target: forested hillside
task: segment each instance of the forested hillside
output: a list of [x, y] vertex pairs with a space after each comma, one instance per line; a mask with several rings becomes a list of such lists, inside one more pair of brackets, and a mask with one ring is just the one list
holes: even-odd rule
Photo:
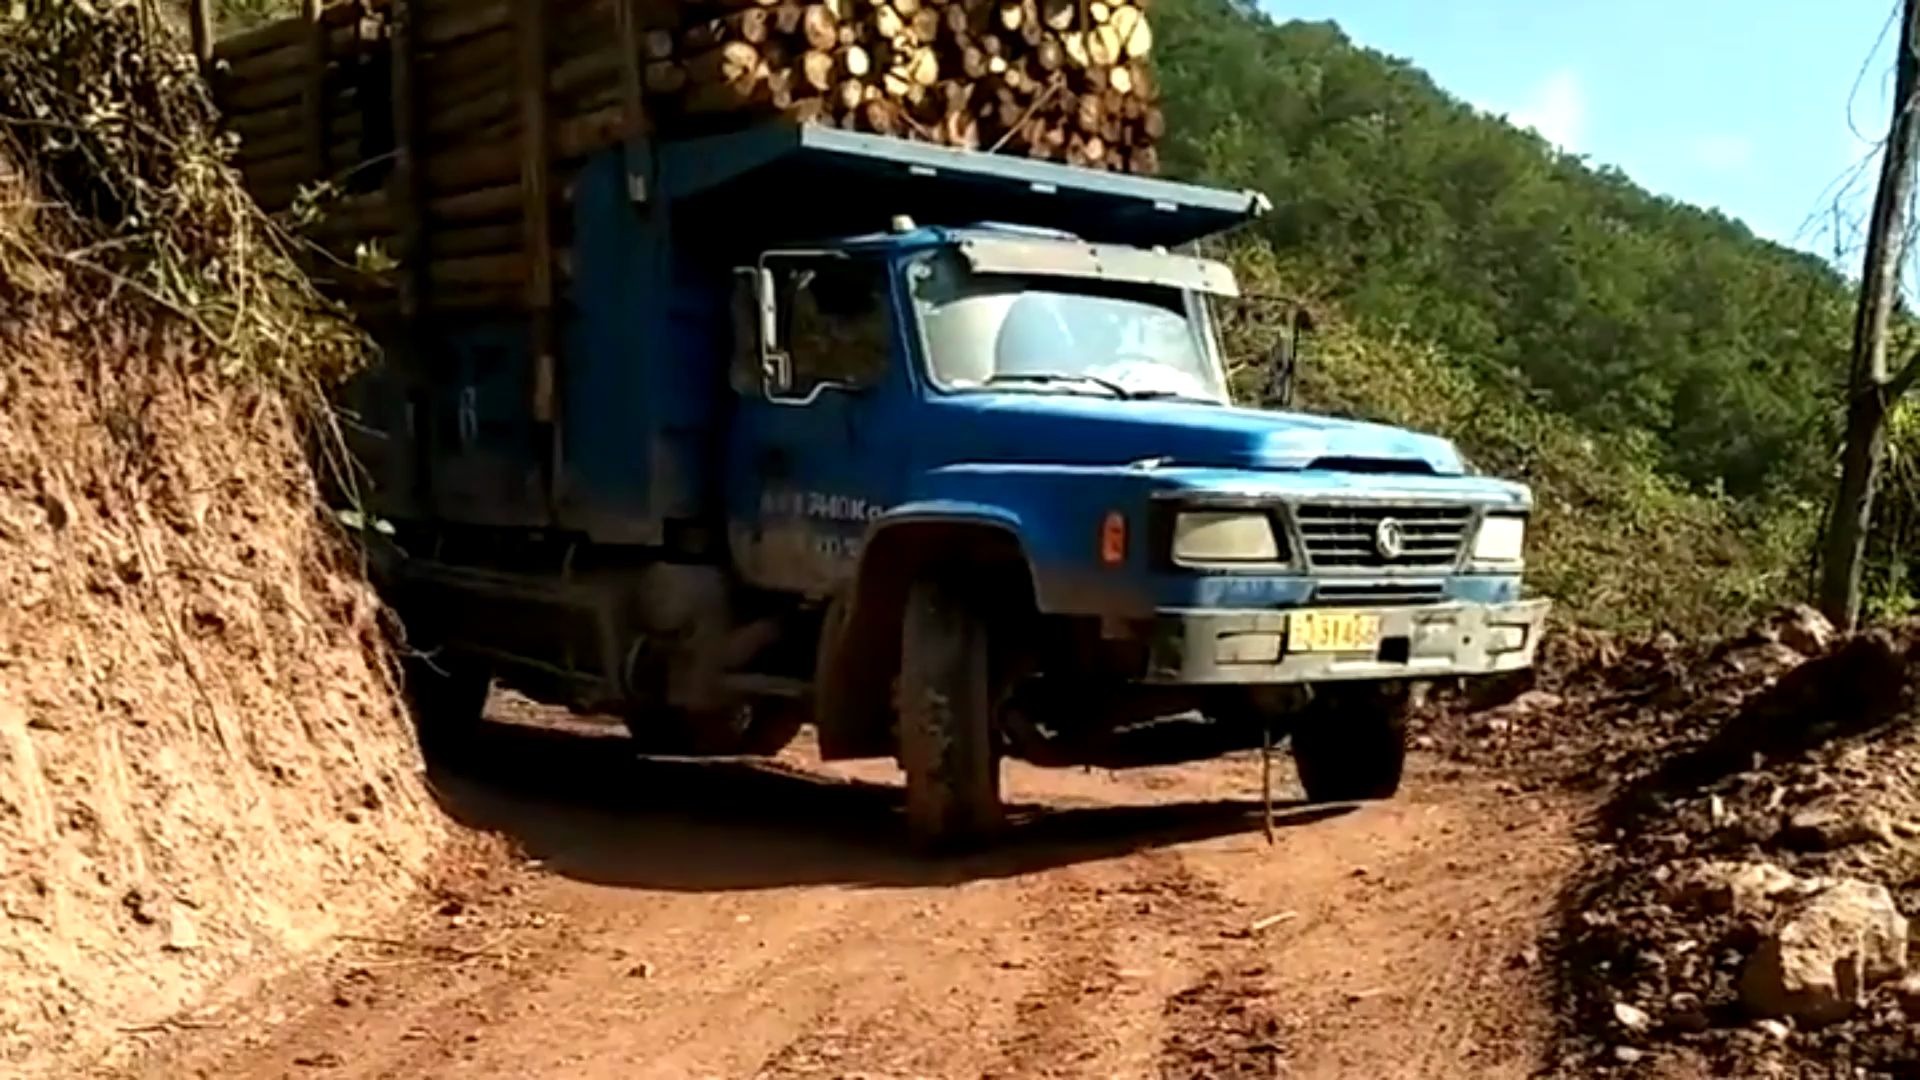
[[[1543, 493], [1542, 584], [1565, 595], [1583, 616], [1631, 624], [1701, 625], [1802, 587], [1809, 534], [1827, 494], [1851, 316], [1849, 282], [1819, 259], [1761, 240], [1727, 217], [1645, 192], [1617, 170], [1595, 167], [1450, 96], [1417, 68], [1355, 44], [1335, 24], [1276, 21], [1241, 0], [1158, 0], [1159, 68], [1169, 114], [1168, 168], [1183, 177], [1257, 188], [1271, 195], [1276, 211], [1242, 242], [1278, 284], [1321, 301], [1343, 336], [1310, 391], [1321, 404], [1446, 430], [1489, 469], [1526, 475]], [[1883, 532], [1876, 582], [1883, 607], [1900, 584]], [[1912, 516], [1894, 499], [1888, 525]]]
[[1562, 411], [1598, 429], [1647, 431], [1659, 438], [1666, 467], [1693, 483], [1747, 495], [1805, 483], [1824, 459], [1828, 405], [1844, 356], [1851, 301], [1844, 280], [1820, 260], [1756, 239], [1738, 222], [1648, 193], [1616, 170], [1596, 169], [1452, 98], [1415, 67], [1354, 45], [1331, 23], [1275, 24], [1237, 0], [1160, 0], [1160, 70], [1170, 113], [1168, 160], [1178, 173], [1262, 189], [1277, 206], [1261, 232], [1300, 274], [1371, 327], [1405, 330], [1471, 359], [1491, 372], [1518, 371]]

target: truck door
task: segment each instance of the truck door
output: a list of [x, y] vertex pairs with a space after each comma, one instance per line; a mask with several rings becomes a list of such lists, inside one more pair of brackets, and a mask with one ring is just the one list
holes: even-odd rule
[[777, 303], [772, 351], [786, 358], [772, 373], [762, 363], [757, 303], [745, 278], [736, 295], [736, 349], [732, 381], [740, 405], [729, 435], [729, 540], [737, 572], [751, 585], [821, 597], [852, 577], [867, 523], [901, 496], [906, 474], [902, 437], [909, 398], [903, 365], [892, 361], [901, 348], [884, 261], [833, 254], [768, 257], [763, 264], [771, 275]]

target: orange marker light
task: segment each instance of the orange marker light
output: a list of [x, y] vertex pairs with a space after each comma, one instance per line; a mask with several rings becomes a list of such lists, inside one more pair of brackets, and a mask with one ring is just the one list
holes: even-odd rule
[[1100, 533], [1100, 554], [1103, 565], [1115, 567], [1124, 563], [1126, 557], [1127, 541], [1127, 525], [1125, 516], [1117, 511], [1110, 511], [1104, 518]]

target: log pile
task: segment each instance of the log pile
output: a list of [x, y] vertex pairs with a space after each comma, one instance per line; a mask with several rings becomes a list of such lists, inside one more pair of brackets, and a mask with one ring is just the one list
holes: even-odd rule
[[1130, 0], [721, 0], [681, 5], [681, 26], [649, 30], [644, 42], [646, 88], [673, 108], [686, 127], [708, 114], [781, 113], [801, 120], [964, 147], [1030, 155], [1089, 167], [1148, 173], [1158, 171], [1154, 147], [1163, 126], [1147, 61], [1154, 41], [1145, 10]]
[[565, 272], [564, 215], [547, 214], [582, 158], [631, 134], [688, 135], [714, 132], [774, 117], [1111, 170], [1153, 174], [1163, 121], [1148, 63], [1154, 38], [1141, 0], [335, 0], [303, 0], [303, 14], [213, 43], [207, 63], [217, 100], [240, 141], [239, 162], [257, 199], [270, 210], [287, 207], [320, 180], [331, 183], [334, 197], [316, 234], [342, 258], [372, 242], [396, 254], [410, 271], [366, 279], [338, 273], [347, 286], [391, 291], [411, 272], [411, 288], [441, 304], [550, 303], [552, 274]]

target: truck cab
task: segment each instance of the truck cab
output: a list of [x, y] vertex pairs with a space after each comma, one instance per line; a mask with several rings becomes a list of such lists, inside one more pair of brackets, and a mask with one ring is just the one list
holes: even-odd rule
[[[447, 739], [475, 718], [492, 680], [576, 709], [623, 716], [642, 748], [677, 753], [772, 753], [811, 722], [824, 757], [894, 755], [904, 767], [909, 830], [926, 844], [978, 841], [998, 826], [1000, 762], [1010, 754], [1046, 764], [1126, 763], [1130, 736], [1158, 727], [1179, 732], [1195, 756], [1259, 743], [1264, 731], [1288, 734], [1309, 798], [1340, 801], [1391, 796], [1401, 777], [1408, 689], [1423, 680], [1494, 675], [1531, 664], [1548, 606], [1521, 593], [1530, 495], [1524, 486], [1473, 474], [1446, 440], [1374, 424], [1234, 404], [1214, 315], [1238, 296], [1231, 268], [1185, 249], [1260, 212], [1259, 197], [812, 128], [775, 129], [611, 152], [583, 168], [570, 200], [573, 271], [560, 312], [558, 375], [545, 377], [516, 320], [471, 315], [411, 328], [357, 395], [361, 455], [374, 479], [376, 570], [415, 648], [408, 685], [426, 734]], [[561, 405], [547, 422], [529, 400], [551, 392]]]

